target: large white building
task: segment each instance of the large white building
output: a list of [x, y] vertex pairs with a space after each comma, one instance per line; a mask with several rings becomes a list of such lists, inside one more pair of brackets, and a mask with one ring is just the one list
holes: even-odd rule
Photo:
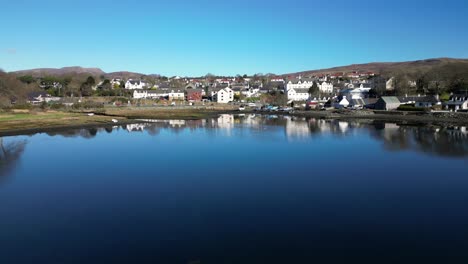
[[146, 83], [140, 80], [135, 80], [129, 79], [125, 84], [125, 89], [131, 90], [140, 89], [144, 89], [147, 85]]
[[228, 103], [234, 101], [234, 92], [232, 89], [228, 88], [225, 88], [220, 90], [215, 94], [213, 96], [213, 101], [219, 103]]
[[326, 93], [330, 94], [333, 93], [333, 84], [331, 83], [324, 82], [320, 84], [318, 84], [319, 89], [321, 93]]
[[309, 97], [309, 89], [313, 86], [314, 80], [310, 78], [299, 78], [297, 79], [290, 80], [286, 83], [285, 92], [287, 96], [288, 100], [289, 101], [306, 101]]
[[310, 78], [301, 78], [297, 79], [289, 80], [286, 85], [286, 91], [288, 91], [291, 89], [308, 89], [311, 87], [312, 87], [314, 80]]
[[292, 88], [294, 89], [290, 89], [287, 91], [287, 95], [288, 101], [304, 101], [308, 100], [309, 96], [310, 96], [308, 92], [309, 92], [309, 88]]

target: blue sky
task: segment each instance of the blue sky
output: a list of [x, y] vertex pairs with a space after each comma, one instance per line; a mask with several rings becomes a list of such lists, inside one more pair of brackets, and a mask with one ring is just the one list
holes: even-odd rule
[[468, 2], [464, 0], [426, 1], [412, 0], [380, 1], [360, 0], [350, 1], [300, 0], [278, 1], [249, 0], [225, 1], [203, 0], [183, 1], [179, 0], [143, 1], [89, 0], [73, 1], [53, 0], [31, 1], [17, 0], [13, 1], [1, 0], [0, 68], [9, 71], [33, 68], [74, 66], [99, 67], [107, 72], [123, 70], [167, 75], [200, 76], [209, 73], [224, 75], [264, 73], [284, 73], [358, 63], [381, 61], [401, 61], [440, 57], [468, 58]]

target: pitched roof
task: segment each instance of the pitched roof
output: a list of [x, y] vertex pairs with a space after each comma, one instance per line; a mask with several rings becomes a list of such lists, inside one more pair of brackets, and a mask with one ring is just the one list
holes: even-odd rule
[[353, 99], [349, 100], [349, 103], [352, 105], [360, 105], [362, 106], [366, 105], [365, 101], [361, 98], [357, 99]]
[[307, 88], [295, 88], [290, 90], [293, 90], [297, 93], [308, 93], [309, 91], [309, 89]]
[[400, 100], [396, 97], [394, 96], [384, 96], [379, 99], [383, 100], [385, 103], [390, 104], [400, 104]]
[[201, 89], [187, 89], [186, 91], [188, 95], [189, 95], [197, 93], [201, 93], [204, 91]]

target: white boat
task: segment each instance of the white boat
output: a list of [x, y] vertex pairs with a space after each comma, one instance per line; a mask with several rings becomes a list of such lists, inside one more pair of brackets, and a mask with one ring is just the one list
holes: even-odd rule
[[114, 123], [118, 123], [118, 120], [116, 119], [112, 119], [113, 124]]

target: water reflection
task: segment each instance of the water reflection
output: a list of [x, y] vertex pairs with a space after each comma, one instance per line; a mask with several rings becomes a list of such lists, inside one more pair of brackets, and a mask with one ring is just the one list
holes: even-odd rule
[[21, 156], [24, 151], [26, 144], [26, 140], [7, 140], [3, 138], [0, 138], [0, 184], [4, 179], [15, 167]]
[[[465, 126], [453, 127], [427, 126], [390, 123], [379, 121], [353, 121], [331, 120], [285, 116], [248, 114], [242, 115], [231, 115], [225, 114], [215, 118], [194, 120], [152, 120], [146, 119], [138, 120], [139, 123], [116, 126], [108, 126], [50, 132], [46, 133], [51, 136], [78, 137], [89, 139], [93, 138], [101, 133], [105, 134], [120, 131], [128, 133], [146, 133], [152, 136], [158, 136], [162, 130], [168, 130], [172, 133], [177, 134], [187, 130], [192, 131], [199, 129], [205, 129], [208, 133], [219, 132], [226, 136], [233, 136], [236, 129], [246, 128], [251, 131], [258, 131], [253, 136], [260, 138], [265, 138], [265, 131], [283, 131], [286, 139], [290, 141], [310, 140], [310, 138], [331, 135], [335, 137], [362, 136], [368, 136], [383, 143], [384, 150], [393, 151], [411, 150], [434, 155], [459, 157], [468, 156], [468, 131]], [[9, 157], [20, 155], [25, 143], [10, 146]], [[5, 151], [1, 156], [5, 164]]]

